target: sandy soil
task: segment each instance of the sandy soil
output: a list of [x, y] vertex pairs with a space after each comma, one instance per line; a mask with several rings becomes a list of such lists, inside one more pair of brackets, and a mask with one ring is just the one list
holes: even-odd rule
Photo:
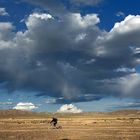
[[[48, 116], [43, 116], [25, 117], [1, 118], [0, 121], [0, 140], [140, 140], [140, 116], [137, 114], [129, 114], [125, 115], [121, 114], [103, 114], [87, 113], [85, 114], [70, 115], [60, 114], [52, 114]], [[57, 117], [59, 121], [57, 127], [55, 128], [49, 124], [49, 122], [53, 116]]]

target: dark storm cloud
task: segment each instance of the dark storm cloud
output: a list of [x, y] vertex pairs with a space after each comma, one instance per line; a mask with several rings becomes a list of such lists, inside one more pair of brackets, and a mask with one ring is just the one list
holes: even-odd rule
[[56, 99], [54, 103], [57, 104], [65, 104], [75, 102], [84, 102], [88, 101], [99, 100], [103, 98], [97, 95], [94, 95], [90, 94], [92, 95], [88, 95], [78, 96], [76, 98], [76, 96], [73, 98], [69, 99], [61, 98], [63, 99], [60, 98]]
[[[69, 12], [62, 16], [60, 20], [47, 13], [33, 13], [24, 21], [27, 27], [27, 31], [14, 33], [12, 31], [13, 26], [9, 23], [0, 23], [0, 81], [8, 83], [6, 85], [10, 91], [21, 89], [32, 89], [38, 92], [37, 97], [42, 96], [51, 97], [55, 99], [55, 103], [62, 103], [79, 102], [97, 100], [109, 96], [139, 98], [140, 76], [135, 70], [135, 68], [140, 62], [139, 55], [139, 44], [140, 44], [138, 36], [140, 32], [139, 28], [140, 16], [129, 16], [123, 21], [114, 26], [114, 28], [109, 32], [103, 31], [98, 28], [98, 24], [100, 20], [97, 14], [89, 14], [82, 16], [78, 13], [71, 13]], [[135, 28], [134, 29], [130, 28], [132, 24]], [[3, 32], [7, 33], [6, 36]]]
[[[72, 96], [74, 97], [68, 99], [68, 98], [61, 97], [49, 98], [46, 99], [45, 103], [50, 104], [66, 104], [64, 103], [68, 104], [66, 103], [79, 102], [84, 102], [89, 101], [98, 100], [102, 99], [102, 97], [97, 95], [91, 94], [87, 94], [80, 96], [82, 95], [75, 94], [75, 96]], [[38, 97], [46, 95], [46, 93], [41, 93], [39, 94], [35, 95]]]

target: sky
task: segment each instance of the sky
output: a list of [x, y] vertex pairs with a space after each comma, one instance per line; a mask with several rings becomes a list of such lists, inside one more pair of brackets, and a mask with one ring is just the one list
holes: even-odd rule
[[140, 2], [136, 0], [132, 1], [132, 0], [75, 0], [1, 0], [0, 3], [0, 109], [15, 109], [28, 110], [40, 112], [71, 112], [78, 113], [84, 111], [95, 111], [99, 112], [104, 111], [110, 111], [122, 109], [140, 109], [140, 38], [140, 10], [139, 8]]

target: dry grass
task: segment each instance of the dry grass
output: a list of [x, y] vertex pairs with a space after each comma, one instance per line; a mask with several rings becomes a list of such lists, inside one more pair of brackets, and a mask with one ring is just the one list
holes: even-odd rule
[[[109, 113], [111, 114], [105, 113], [94, 113], [72, 114], [48, 114], [46, 115], [42, 113], [43, 114], [37, 115], [25, 116], [23, 117], [15, 116], [11, 118], [1, 118], [0, 121], [0, 140], [140, 140], [140, 117], [139, 113], [135, 112], [129, 112], [125, 113], [121, 112], [116, 112], [118, 113]], [[49, 122], [53, 116], [58, 117], [59, 122], [57, 128], [52, 128], [54, 127], [49, 124]], [[58, 127], [61, 126], [63, 127]]]

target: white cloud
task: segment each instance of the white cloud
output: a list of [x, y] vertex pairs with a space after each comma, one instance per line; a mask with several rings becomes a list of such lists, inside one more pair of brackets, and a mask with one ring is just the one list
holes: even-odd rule
[[54, 19], [52, 15], [45, 13], [34, 13], [30, 15], [29, 14], [28, 20], [27, 18], [26, 24], [28, 28], [35, 27], [39, 25], [40, 25], [41, 21], [44, 22], [42, 21], [46, 21], [50, 19]]
[[82, 111], [82, 110], [77, 108], [75, 105], [71, 104], [64, 104], [66, 105], [62, 105], [58, 111], [57, 109], [57, 112], [64, 113], [81, 113]]
[[10, 15], [6, 12], [5, 8], [0, 8], [0, 16], [7, 16]]
[[[115, 23], [114, 27], [109, 31], [111, 32], [106, 32], [100, 36], [99, 35], [97, 41], [96, 39], [97, 46], [95, 50], [96, 50], [97, 56], [101, 56], [104, 57], [108, 56], [115, 57], [120, 59], [120, 55], [122, 57], [127, 54], [130, 49], [130, 46], [132, 51], [132, 48], [136, 48], [137, 45], [137, 49], [140, 43], [139, 37], [140, 33], [140, 15], [128, 15], [123, 21]], [[131, 46], [132, 45], [133, 43], [133, 46]], [[130, 55], [130, 52], [129, 53]], [[128, 58], [128, 55], [127, 56]]]
[[17, 104], [13, 109], [22, 110], [30, 110], [28, 111], [33, 110], [39, 108], [37, 107], [32, 103], [24, 102], [26, 103], [21, 102]]
[[115, 24], [113, 28], [110, 33], [118, 33], [122, 34], [127, 33], [133, 31], [133, 32], [139, 30], [140, 26], [140, 15], [133, 16], [135, 15], [131, 15], [127, 16], [124, 20], [124, 21], [116, 23]]
[[52, 15], [44, 13], [34, 13], [31, 15], [29, 16], [32, 17], [38, 18], [42, 20], [47, 20], [53, 18]]
[[71, 13], [73, 14], [69, 14], [69, 17], [68, 15], [69, 20], [72, 24], [73, 28], [75, 27], [76, 29], [76, 27], [81, 28], [86, 28], [90, 26], [94, 26], [101, 21], [99, 20], [101, 19], [99, 19], [97, 14], [88, 14], [84, 16], [80, 16], [82, 15], [79, 13]]

